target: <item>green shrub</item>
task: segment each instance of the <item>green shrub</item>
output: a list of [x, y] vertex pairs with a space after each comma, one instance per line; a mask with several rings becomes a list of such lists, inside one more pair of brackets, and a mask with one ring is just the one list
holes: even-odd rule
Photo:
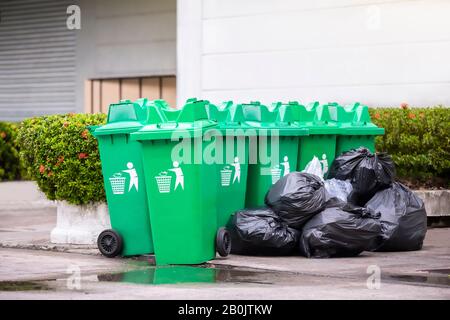
[[449, 185], [450, 167], [450, 108], [441, 107], [427, 108], [408, 108], [405, 106], [402, 108], [375, 108], [370, 110], [373, 122], [379, 126], [384, 127], [386, 132], [384, 136], [377, 137], [376, 142], [376, 147], [378, 151], [385, 151], [391, 154], [396, 166], [398, 176], [422, 182], [439, 179], [447, 186]]
[[14, 124], [15, 123], [0, 122], [0, 181], [16, 180], [21, 178], [23, 170], [23, 166], [21, 166], [16, 138], [17, 138], [18, 125]]
[[50, 200], [65, 200], [73, 204], [86, 204], [105, 200], [101, 167], [96, 139], [85, 128], [90, 125], [96, 125], [104, 123], [106, 118], [105, 114], [68, 114], [66, 115], [58, 115], [46, 116], [28, 119], [23, 122], [18, 135], [18, 142], [20, 146], [20, 156], [27, 168], [29, 177], [36, 181], [39, 187]]

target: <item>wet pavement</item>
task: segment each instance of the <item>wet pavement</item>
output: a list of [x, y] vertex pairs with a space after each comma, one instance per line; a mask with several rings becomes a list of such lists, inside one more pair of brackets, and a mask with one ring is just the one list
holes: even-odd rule
[[[381, 253], [364, 252], [359, 257], [331, 259], [308, 259], [301, 257], [254, 257], [233, 255], [226, 258], [218, 258], [207, 264], [196, 266], [155, 267], [154, 258], [150, 256], [121, 259], [108, 259], [99, 255], [95, 246], [78, 246], [56, 245], [49, 243], [50, 230], [55, 226], [56, 210], [36, 190], [31, 182], [1, 184], [0, 192], [0, 299], [447, 299], [450, 299], [449, 277], [450, 263], [450, 228], [433, 228], [428, 231], [423, 250], [411, 252]], [[28, 197], [25, 202], [24, 193]]]
[[265, 257], [231, 256], [225, 259], [219, 258], [206, 264], [191, 266], [156, 266], [153, 256], [146, 256], [123, 259], [109, 259], [95, 255], [22, 249], [0, 248], [0, 299], [450, 299], [450, 229], [430, 229], [423, 250], [414, 252], [378, 253], [365, 252], [360, 257], [332, 259], [308, 259], [301, 257]]

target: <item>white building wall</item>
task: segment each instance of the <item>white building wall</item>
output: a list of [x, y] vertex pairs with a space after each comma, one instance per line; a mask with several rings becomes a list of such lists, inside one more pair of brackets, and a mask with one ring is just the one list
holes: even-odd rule
[[229, 0], [178, 0], [177, 33], [178, 102], [182, 102], [186, 97], [197, 96], [214, 101], [231, 99], [238, 101], [260, 100], [264, 102], [294, 100], [305, 102], [315, 100], [348, 103], [356, 101], [378, 106], [397, 105], [404, 102], [414, 105], [450, 104], [450, 0]]
[[77, 46], [76, 50], [77, 64], [77, 111], [84, 111], [84, 91], [85, 81], [89, 79], [171, 75], [176, 75], [176, 0], [80, 0], [81, 16], [81, 30], [77, 31]]

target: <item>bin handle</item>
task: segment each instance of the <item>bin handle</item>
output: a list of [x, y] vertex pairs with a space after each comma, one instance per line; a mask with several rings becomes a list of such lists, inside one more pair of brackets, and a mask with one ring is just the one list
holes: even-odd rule
[[176, 128], [178, 127], [178, 123], [158, 123], [157, 126], [159, 128]]

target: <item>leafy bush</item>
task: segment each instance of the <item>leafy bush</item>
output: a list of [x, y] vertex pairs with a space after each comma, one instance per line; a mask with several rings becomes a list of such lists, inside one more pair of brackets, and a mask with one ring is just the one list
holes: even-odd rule
[[86, 204], [105, 200], [102, 175], [97, 142], [85, 127], [92, 125], [104, 124], [106, 118], [105, 114], [68, 114], [66, 115], [55, 115], [39, 117], [28, 119], [23, 122], [18, 135], [18, 142], [20, 146], [20, 156], [27, 168], [29, 177], [37, 182], [39, 187], [50, 200], [65, 200], [73, 204]]
[[0, 181], [16, 180], [21, 178], [24, 169], [20, 162], [18, 148], [16, 139], [17, 137], [18, 126], [16, 124], [4, 122], [0, 122]]
[[370, 110], [373, 122], [379, 126], [385, 128], [386, 134], [376, 138], [376, 147], [378, 151], [385, 151], [391, 154], [396, 166], [398, 176], [423, 182], [430, 181], [449, 187], [450, 165], [450, 108], [441, 107], [427, 108], [408, 108], [405, 104], [401, 108], [374, 108]]

